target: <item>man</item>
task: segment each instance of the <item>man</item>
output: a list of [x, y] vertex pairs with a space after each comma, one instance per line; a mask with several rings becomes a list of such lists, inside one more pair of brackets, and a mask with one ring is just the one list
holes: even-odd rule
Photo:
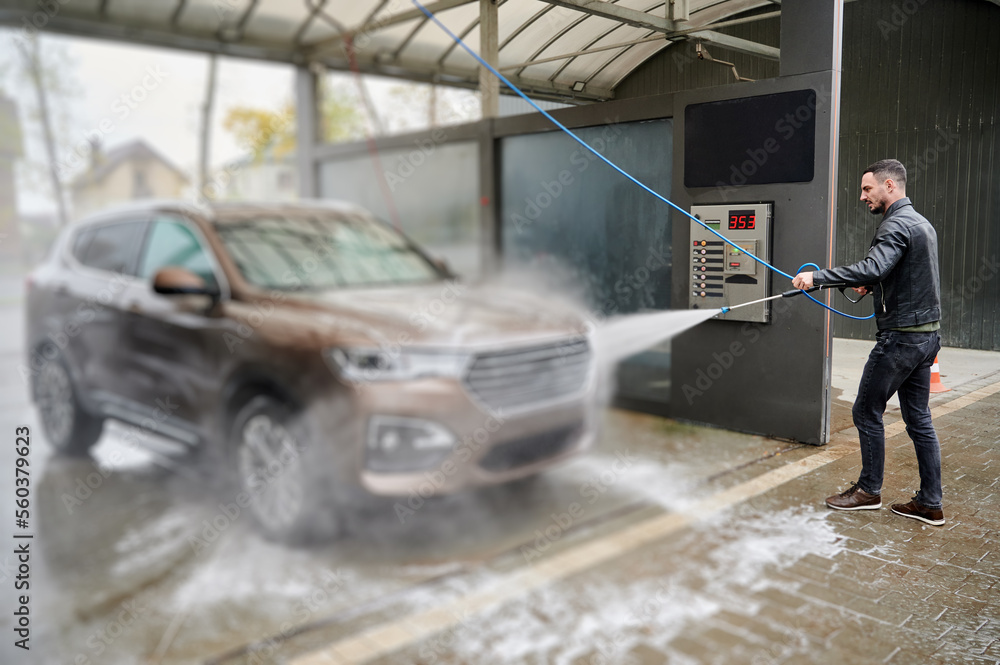
[[885, 453], [885, 433], [882, 419], [888, 399], [897, 392], [906, 430], [915, 447], [921, 487], [910, 503], [891, 505], [893, 513], [938, 526], [945, 524], [942, 506], [940, 450], [929, 407], [930, 368], [940, 348], [940, 285], [936, 232], [927, 220], [915, 211], [905, 192], [906, 170], [898, 160], [886, 159], [869, 166], [862, 175], [860, 200], [867, 203], [871, 213], [884, 215], [865, 259], [853, 265], [797, 274], [792, 283], [799, 290], [826, 284], [848, 285], [861, 295], [872, 293], [878, 330], [876, 344], [866, 363], [853, 409], [853, 419], [859, 433], [862, 462], [861, 476], [848, 490], [825, 499], [828, 507], [839, 510], [880, 509]]

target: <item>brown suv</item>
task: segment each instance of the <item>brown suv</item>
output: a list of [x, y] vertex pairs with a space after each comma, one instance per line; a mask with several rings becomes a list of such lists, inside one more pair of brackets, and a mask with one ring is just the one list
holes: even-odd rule
[[218, 205], [207, 209], [176, 202], [151, 202], [96, 215], [69, 228], [28, 280], [26, 374], [48, 440], [60, 453], [85, 454], [100, 436], [105, 418], [123, 421], [140, 433], [154, 432], [226, 465], [240, 481], [233, 500], [247, 508], [268, 536], [293, 540], [340, 524], [344, 503], [361, 488], [372, 494], [403, 497], [396, 505], [408, 511], [428, 496], [530, 476], [586, 446], [592, 437], [591, 417], [596, 379], [588, 324], [580, 311], [520, 292], [465, 287], [403, 235], [356, 206], [326, 202], [290, 205]]

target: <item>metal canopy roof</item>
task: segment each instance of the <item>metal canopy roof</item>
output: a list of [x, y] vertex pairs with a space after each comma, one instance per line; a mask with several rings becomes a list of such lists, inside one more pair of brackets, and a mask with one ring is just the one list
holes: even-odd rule
[[[39, 3], [34, 0], [0, 0], [0, 24], [152, 45], [301, 64], [319, 63], [329, 68], [345, 70], [350, 66], [344, 46], [347, 36], [353, 37], [358, 68], [363, 72], [470, 87], [478, 85], [479, 64], [407, 0], [79, 0]], [[498, 0], [499, 34], [499, 67], [512, 82], [539, 96], [600, 100], [614, 97], [614, 88], [636, 67], [675, 40], [696, 39], [741, 52], [777, 60], [779, 49], [715, 32], [739, 13], [781, 3], [775, 0]], [[475, 51], [480, 53], [480, 0], [427, 0], [426, 7]]]

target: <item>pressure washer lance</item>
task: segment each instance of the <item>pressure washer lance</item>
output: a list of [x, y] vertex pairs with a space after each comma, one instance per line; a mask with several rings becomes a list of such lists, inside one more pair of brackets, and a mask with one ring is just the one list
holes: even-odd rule
[[844, 285], [818, 285], [805, 290], [797, 289], [790, 290], [777, 295], [756, 300], [728, 307], [721, 308], [721, 314], [725, 314], [734, 309], [747, 306], [761, 303], [772, 300], [791, 297], [804, 293], [810, 293], [819, 290], [833, 288], [839, 288], [843, 293]]

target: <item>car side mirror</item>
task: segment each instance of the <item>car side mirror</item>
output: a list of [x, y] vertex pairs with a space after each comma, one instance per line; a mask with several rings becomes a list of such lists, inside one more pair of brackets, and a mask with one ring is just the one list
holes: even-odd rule
[[202, 295], [210, 297], [213, 303], [219, 299], [221, 293], [217, 287], [208, 285], [203, 278], [184, 268], [169, 266], [161, 269], [155, 274], [152, 285], [154, 292], [163, 295]]

